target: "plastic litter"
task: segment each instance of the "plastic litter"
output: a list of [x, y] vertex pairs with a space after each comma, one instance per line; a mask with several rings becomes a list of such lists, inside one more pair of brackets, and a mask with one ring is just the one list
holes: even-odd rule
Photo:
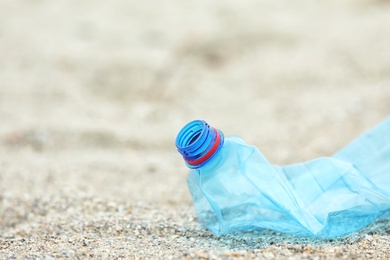
[[375, 220], [390, 217], [390, 116], [385, 121], [361, 136], [332, 156], [286, 166], [272, 165], [256, 147], [246, 144], [240, 137], [224, 137], [223, 132], [212, 127], [202, 120], [192, 121], [182, 128], [176, 139], [176, 146], [190, 170], [186, 180], [193, 199], [196, 213], [201, 224], [217, 235], [248, 230], [270, 229], [299, 236], [326, 238], [340, 237], [363, 228]]

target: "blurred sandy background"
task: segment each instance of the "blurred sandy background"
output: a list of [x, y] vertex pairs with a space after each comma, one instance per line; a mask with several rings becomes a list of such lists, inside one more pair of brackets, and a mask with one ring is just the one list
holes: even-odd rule
[[389, 257], [390, 229], [388, 223], [381, 223], [371, 229], [345, 239], [330, 241], [316, 241], [294, 238], [275, 233], [238, 236], [215, 237], [198, 225], [185, 181], [187, 170], [174, 146], [175, 136], [182, 126], [193, 119], [204, 119], [228, 135], [238, 135], [258, 147], [273, 164], [286, 164], [330, 155], [390, 114], [390, 2], [369, 0], [289, 1], [142, 1], [0, 0], [0, 257], [114, 257], [181, 257], [215, 258], [232, 257], [334, 258], [353, 257]]

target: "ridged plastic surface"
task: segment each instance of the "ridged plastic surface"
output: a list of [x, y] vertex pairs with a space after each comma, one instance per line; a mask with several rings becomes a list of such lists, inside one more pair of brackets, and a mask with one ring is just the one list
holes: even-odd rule
[[270, 164], [256, 147], [248, 145], [239, 137], [225, 137], [224, 145], [211, 161], [197, 169], [191, 169], [187, 181], [194, 202], [196, 212], [200, 223], [217, 235], [239, 231], [259, 229], [265, 228], [300, 236], [327, 238], [343, 236], [366, 226], [377, 219], [390, 216], [390, 117], [375, 128], [360, 137], [333, 156], [281, 167]]

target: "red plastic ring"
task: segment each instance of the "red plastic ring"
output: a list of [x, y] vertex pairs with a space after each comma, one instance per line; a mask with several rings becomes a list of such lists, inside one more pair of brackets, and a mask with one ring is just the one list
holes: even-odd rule
[[208, 160], [216, 151], [218, 148], [220, 144], [220, 139], [221, 139], [219, 131], [218, 132], [215, 128], [211, 127], [216, 133], [216, 139], [213, 146], [206, 154], [201, 157], [197, 159], [192, 161], [187, 160], [183, 159], [190, 165], [192, 165], [192, 166], [201, 164]]

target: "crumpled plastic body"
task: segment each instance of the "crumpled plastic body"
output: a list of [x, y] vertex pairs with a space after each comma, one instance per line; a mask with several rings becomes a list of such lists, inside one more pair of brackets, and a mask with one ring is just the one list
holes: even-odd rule
[[256, 147], [248, 145], [239, 137], [227, 137], [221, 151], [207, 164], [197, 169], [192, 169], [186, 179], [194, 202], [196, 212], [200, 223], [217, 235], [240, 231], [260, 229], [271, 229], [281, 232], [301, 236], [324, 238], [340, 237], [361, 229], [377, 219], [390, 216], [390, 117], [379, 125], [361, 136], [331, 157], [326, 157], [282, 167], [270, 164]]

